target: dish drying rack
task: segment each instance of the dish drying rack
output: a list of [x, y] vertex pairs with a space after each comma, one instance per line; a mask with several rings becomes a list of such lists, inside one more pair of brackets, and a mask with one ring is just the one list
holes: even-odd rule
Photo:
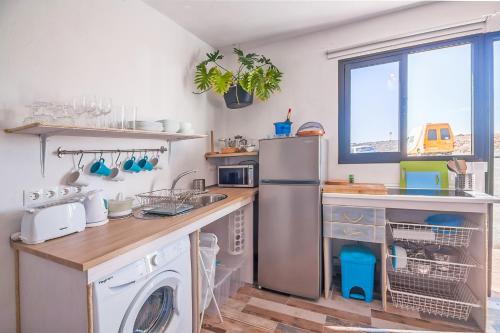
[[[387, 221], [393, 240], [414, 243], [421, 245], [433, 244], [451, 246], [456, 248], [461, 254], [456, 262], [452, 262], [410, 257], [403, 258], [389, 252], [387, 256], [388, 288], [394, 305], [399, 308], [426, 313], [452, 319], [467, 320], [472, 309], [480, 306], [472, 291], [467, 287], [466, 283], [471, 269], [480, 268], [475, 259], [466, 253], [465, 249], [470, 245], [472, 233], [481, 230], [478, 226], [467, 219], [461, 227], [441, 226], [419, 223], [397, 222]], [[406, 259], [406, 267], [394, 267], [393, 261]], [[426, 266], [425, 274], [420, 268]]]
[[141, 193], [136, 195], [140, 203], [142, 212], [160, 215], [174, 216], [188, 211], [194, 208], [194, 204], [191, 204], [193, 197], [203, 193], [202, 191], [198, 190], [176, 189], [162, 189]]

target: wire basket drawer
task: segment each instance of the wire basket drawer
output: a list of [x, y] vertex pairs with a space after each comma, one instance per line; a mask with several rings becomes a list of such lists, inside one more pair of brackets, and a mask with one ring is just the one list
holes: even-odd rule
[[439, 280], [417, 277], [393, 272], [389, 272], [389, 281], [388, 288], [391, 295], [392, 301], [395, 306], [406, 310], [417, 311], [447, 318], [462, 320], [467, 320], [473, 307], [474, 308], [479, 307], [477, 299], [466, 285], [460, 282], [450, 282], [443, 280]]
[[387, 223], [390, 227], [393, 239], [396, 240], [416, 242], [420, 242], [426, 244], [435, 244], [459, 247], [469, 247], [471, 237], [473, 231], [480, 230], [477, 226], [469, 221], [466, 221], [463, 226], [459, 227], [443, 226], [438, 226], [426, 224], [387, 221]]
[[[403, 258], [392, 254], [388, 254], [390, 261], [388, 265], [388, 270], [396, 273], [444, 280], [458, 282], [466, 282], [471, 268], [477, 267], [476, 261], [461, 249], [458, 262], [439, 261], [427, 259], [407, 257]], [[406, 266], [395, 268], [393, 264], [396, 261], [406, 261]]]

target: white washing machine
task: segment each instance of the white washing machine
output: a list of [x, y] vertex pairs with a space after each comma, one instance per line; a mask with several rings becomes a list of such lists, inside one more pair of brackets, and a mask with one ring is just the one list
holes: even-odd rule
[[192, 332], [191, 264], [190, 257], [190, 242], [188, 236], [179, 240], [132, 263], [94, 283], [94, 329], [96, 333], [183, 333]]

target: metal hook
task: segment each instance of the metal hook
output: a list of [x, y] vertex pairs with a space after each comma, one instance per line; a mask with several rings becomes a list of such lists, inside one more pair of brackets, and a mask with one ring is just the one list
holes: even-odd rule
[[83, 159], [83, 155], [84, 155], [82, 151], [80, 151], [81, 156], [80, 157], [78, 164], [78, 166], [77, 166], [79, 170], [83, 170], [84, 166], [85, 165], [81, 165], [82, 159]]
[[103, 151], [100, 151], [99, 161], [101, 158], [102, 160], [103, 155]]
[[118, 154], [118, 156], [116, 160], [115, 159], [115, 164], [118, 164], [118, 161], [121, 155], [121, 151], [119, 150], [117, 150]]

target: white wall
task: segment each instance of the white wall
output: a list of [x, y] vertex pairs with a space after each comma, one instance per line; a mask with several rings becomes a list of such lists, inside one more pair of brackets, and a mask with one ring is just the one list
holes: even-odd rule
[[[496, 2], [442, 2], [415, 8], [381, 17], [343, 26], [330, 30], [264, 45], [255, 43], [238, 45], [246, 51], [261, 53], [272, 59], [274, 63], [284, 74], [281, 93], [276, 94], [266, 103], [256, 103], [250, 107], [225, 113], [225, 135], [243, 134], [257, 139], [273, 134], [273, 122], [284, 120], [289, 107], [293, 108], [294, 131], [305, 121], [318, 121], [322, 123], [330, 140], [329, 151], [329, 178], [347, 178], [347, 174], [354, 174], [357, 182], [382, 182], [388, 184], [399, 184], [399, 164], [364, 164], [352, 165], [338, 165], [338, 60], [326, 60], [325, 50], [348, 46], [392, 36], [465, 21], [479, 18], [483, 15], [492, 13], [500, 10], [500, 4]], [[231, 52], [232, 47], [223, 50], [226, 55]], [[488, 28], [495, 29], [491, 21]]]
[[[15, 332], [14, 268], [13, 253], [9, 246], [9, 234], [19, 230], [19, 221], [22, 215], [22, 189], [56, 186], [73, 165], [70, 156], [60, 159], [52, 154], [60, 145], [67, 149], [130, 148], [158, 147], [166, 143], [156, 140], [104, 139], [56, 137], [49, 138], [46, 178], [40, 176], [38, 142], [36, 136], [4, 135], [3, 128], [20, 125], [27, 111], [24, 106], [38, 99], [45, 99], [64, 102], [83, 95], [111, 96], [115, 105], [139, 106], [139, 118], [152, 120], [168, 118], [191, 121], [197, 133], [206, 133], [213, 128], [217, 114], [216, 108], [203, 96], [193, 95], [192, 79], [194, 66], [211, 47], [139, 0], [53, 0], [49, 1], [31, 0], [0, 0], [0, 137], [0, 155], [3, 162], [0, 167], [0, 263], [0, 332]], [[200, 139], [173, 144], [169, 161], [165, 153], [160, 162], [164, 170], [128, 176], [125, 183], [112, 183], [97, 179], [92, 187], [103, 187], [110, 197], [121, 191], [127, 194], [134, 194], [154, 188], [161, 188], [170, 183], [172, 176], [186, 169], [200, 169], [200, 177], [207, 177], [209, 184], [213, 183], [215, 174], [203, 157], [209, 140]], [[186, 186], [191, 178], [180, 182], [178, 186]]]

